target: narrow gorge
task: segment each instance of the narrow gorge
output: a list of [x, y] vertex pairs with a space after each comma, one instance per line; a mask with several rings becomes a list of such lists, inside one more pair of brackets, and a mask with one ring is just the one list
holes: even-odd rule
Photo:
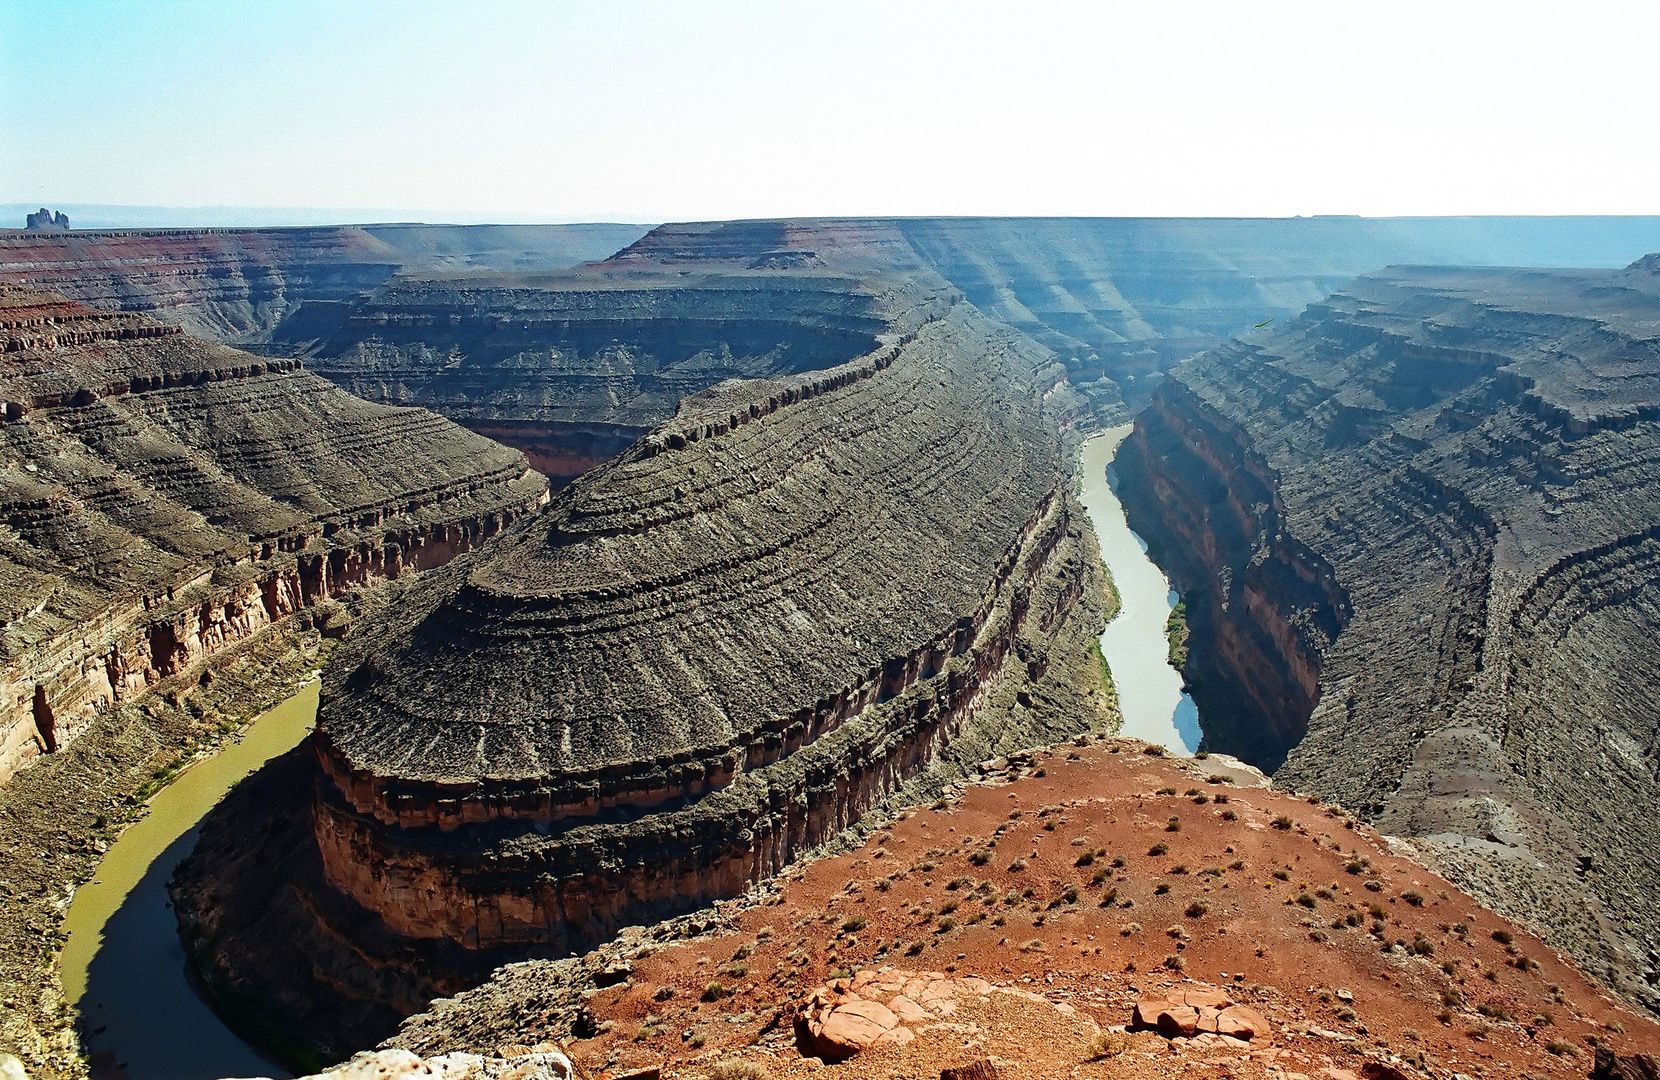
[[1286, 329], [1251, 336], [1178, 366], [1139, 420], [1121, 463], [1131, 518], [1185, 592], [1194, 639], [1187, 677], [1206, 719], [1206, 744], [1274, 769], [1277, 783], [1347, 805], [1388, 832], [1409, 838], [1433, 865], [1501, 911], [1535, 928], [1633, 1001], [1660, 1008], [1660, 911], [1653, 902], [1660, 872], [1648, 818], [1658, 790], [1652, 752], [1660, 710], [1649, 679], [1655, 636], [1655, 522], [1660, 516], [1660, 281], [1653, 256], [1621, 271], [1398, 269], [1361, 279], [1308, 310]]

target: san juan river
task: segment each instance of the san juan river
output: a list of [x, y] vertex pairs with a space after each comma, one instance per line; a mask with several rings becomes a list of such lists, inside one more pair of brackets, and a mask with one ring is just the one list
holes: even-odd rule
[[1167, 620], [1178, 598], [1161, 569], [1148, 558], [1146, 544], [1130, 529], [1109, 477], [1112, 461], [1131, 428], [1128, 424], [1097, 435], [1086, 442], [1081, 451], [1081, 500], [1092, 521], [1100, 543], [1102, 557], [1111, 574], [1121, 600], [1121, 610], [1101, 635], [1101, 649], [1115, 681], [1123, 718], [1121, 734], [1159, 744], [1176, 753], [1190, 755], [1198, 749], [1201, 733], [1197, 709], [1191, 698], [1183, 692], [1181, 675], [1168, 664]]
[[65, 919], [70, 937], [60, 959], [65, 996], [81, 1011], [83, 1033], [96, 1077], [117, 1080], [209, 1080], [220, 1077], [285, 1077], [289, 1075], [237, 1038], [202, 1001], [187, 977], [185, 958], [166, 887], [175, 866], [191, 853], [199, 822], [239, 781], [269, 760], [296, 746], [313, 725], [318, 701], [318, 682], [261, 715], [213, 756], [190, 767], [151, 800], [147, 814], [121, 835], [101, 860], [94, 880], [77, 890]]

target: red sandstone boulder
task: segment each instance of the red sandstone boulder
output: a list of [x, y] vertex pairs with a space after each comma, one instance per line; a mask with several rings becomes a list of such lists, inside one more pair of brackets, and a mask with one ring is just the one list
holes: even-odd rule
[[1139, 1029], [1156, 1029], [1167, 1038], [1188, 1038], [1212, 1034], [1246, 1041], [1267, 1034], [1271, 1030], [1268, 1021], [1257, 1011], [1233, 1001], [1226, 992], [1212, 988], [1172, 989], [1162, 994], [1145, 996], [1136, 1002], [1132, 1010], [1131, 1027]]

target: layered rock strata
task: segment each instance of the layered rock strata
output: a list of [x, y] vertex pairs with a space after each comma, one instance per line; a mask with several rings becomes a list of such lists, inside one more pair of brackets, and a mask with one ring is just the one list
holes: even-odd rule
[[505, 275], [401, 279], [355, 305], [308, 305], [309, 315], [280, 327], [272, 348], [304, 356], [312, 369], [366, 400], [424, 406], [525, 451], [553, 477], [567, 479], [613, 456], [643, 433], [672, 416], [680, 401], [725, 379], [771, 377], [827, 368], [869, 352], [888, 323], [877, 296], [855, 279], [831, 274], [766, 274], [724, 270], [693, 275], [627, 274]]
[[299, 610], [358, 585], [438, 565], [495, 533], [545, 499], [545, 483], [519, 455], [422, 410], [386, 408], [358, 401], [289, 360], [269, 360], [204, 342], [138, 314], [101, 313], [51, 294], [0, 285], [0, 470], [0, 613], [4, 670], [0, 682], [0, 780], [34, 756], [66, 746], [103, 705], [131, 698]]
[[1278, 781], [1356, 806], [1386, 831], [1414, 837], [1444, 870], [1508, 914], [1533, 924], [1630, 997], [1655, 1008], [1660, 977], [1660, 870], [1647, 809], [1659, 794], [1651, 751], [1660, 730], [1655, 650], [1660, 618], [1660, 284], [1652, 257], [1621, 272], [1398, 270], [1365, 279], [1309, 310], [1287, 329], [1230, 345], [1183, 365], [1157, 394], [1119, 459], [1132, 520], [1184, 593], [1193, 639], [1186, 675], [1206, 722], [1207, 745], [1276, 768]]
[[[308, 302], [274, 331], [266, 352], [305, 357], [314, 369], [369, 400], [424, 405], [521, 449], [553, 476], [572, 476], [671, 414], [679, 398], [728, 377], [764, 377], [841, 362], [870, 348], [870, 302], [848, 283], [873, 274], [926, 275], [1055, 351], [1081, 401], [1078, 411], [1106, 424], [1127, 421], [1172, 364], [1265, 320], [1288, 317], [1355, 275], [1403, 260], [1620, 265], [1638, 253], [1633, 234], [1660, 242], [1660, 219], [1249, 219], [810, 219], [661, 225], [602, 263], [568, 275], [477, 274], [439, 279], [415, 266], [365, 298]], [[371, 230], [379, 240], [404, 243], [390, 232]]]
[[401, 269], [427, 272], [458, 269], [550, 270], [600, 259], [638, 238], [646, 229], [625, 225], [519, 226], [393, 225], [249, 229], [62, 230], [55, 232], [0, 230], [0, 282], [52, 291], [102, 311], [139, 311], [212, 340], [241, 343], [260, 341], [308, 301], [344, 301], [381, 284]]
[[384, 617], [356, 630], [325, 678], [307, 835], [288, 812], [264, 842], [295, 887], [283, 896], [251, 892], [243, 808], [215, 818], [175, 891], [187, 941], [215, 984], [244, 1001], [276, 1001], [315, 1042], [338, 1046], [363, 1033], [300, 1002], [255, 938], [273, 925], [313, 927], [283, 939], [315, 953], [299, 959], [353, 1003], [354, 1017], [393, 1017], [475, 982], [509, 958], [580, 953], [619, 931], [742, 892], [835, 835], [918, 776], [1108, 722], [1111, 713], [1091, 684], [1089, 644], [1098, 624], [1101, 568], [1042, 398], [1061, 374], [1044, 350], [966, 309], [914, 305], [873, 352], [843, 365], [780, 379], [733, 382], [693, 399], [627, 453], [576, 481], [534, 522], [414, 584]]

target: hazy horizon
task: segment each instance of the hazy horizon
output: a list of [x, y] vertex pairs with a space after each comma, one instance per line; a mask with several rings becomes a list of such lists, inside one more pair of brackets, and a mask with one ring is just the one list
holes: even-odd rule
[[246, 5], [164, 0], [120, 4], [19, 0], [0, 6], [0, 85], [10, 105], [0, 125], [9, 152], [0, 173], [4, 204], [240, 212], [316, 220], [319, 215], [461, 223], [647, 222], [814, 216], [1289, 216], [1640, 215], [1660, 210], [1650, 179], [1660, 164], [1660, 119], [1647, 109], [1650, 43], [1660, 37], [1660, 7], [1618, 2], [1570, 12], [1545, 4], [1344, 6], [1306, 4], [1046, 5], [1018, 12], [992, 5], [566, 3], [329, 3], [307, 0]]

